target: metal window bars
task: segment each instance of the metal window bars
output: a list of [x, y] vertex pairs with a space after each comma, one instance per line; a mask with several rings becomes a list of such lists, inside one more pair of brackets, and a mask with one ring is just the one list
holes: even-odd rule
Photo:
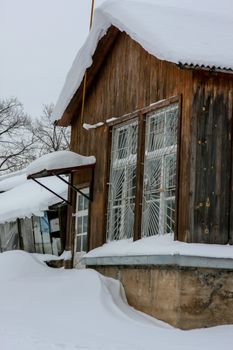
[[107, 240], [118, 240], [133, 237], [134, 215], [136, 181], [136, 164], [137, 154], [138, 132], [138, 126], [136, 121], [124, 124], [119, 127], [114, 127], [112, 131], [112, 142], [111, 159], [109, 185], [108, 203], [107, 216]]
[[[171, 105], [147, 114], [146, 117], [146, 129], [143, 185], [142, 218], [141, 237], [159, 234], [172, 233], [174, 230], [175, 206], [176, 174], [177, 132], [178, 110], [178, 104]], [[136, 169], [138, 134], [138, 125], [136, 121], [132, 121], [112, 128], [112, 144], [108, 199], [107, 218], [107, 241], [131, 238], [133, 236], [136, 181]]]
[[177, 140], [178, 105], [174, 104], [170, 106], [148, 114], [146, 121], [146, 138], [145, 149], [144, 172], [143, 197], [142, 210], [142, 236], [150, 236], [158, 234], [172, 233], [174, 231], [175, 201], [176, 177], [176, 162]]

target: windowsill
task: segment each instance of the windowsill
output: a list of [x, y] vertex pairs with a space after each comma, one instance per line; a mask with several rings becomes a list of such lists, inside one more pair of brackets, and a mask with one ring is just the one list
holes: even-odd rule
[[226, 269], [233, 269], [233, 246], [226, 245], [191, 243], [186, 243], [173, 240], [173, 236], [170, 234], [165, 235], [159, 235], [141, 239], [134, 242], [131, 240], [113, 241], [91, 251], [84, 256], [81, 263], [89, 266], [104, 265], [171, 265], [185, 267], [221, 268]]
[[176, 266], [181, 267], [204, 268], [209, 268], [228, 269], [233, 270], [233, 259], [227, 258], [218, 258], [202, 257], [194, 256], [172, 255], [152, 255], [146, 256], [140, 255], [142, 256], [123, 256], [101, 257], [84, 257], [81, 261], [82, 264], [88, 266]]

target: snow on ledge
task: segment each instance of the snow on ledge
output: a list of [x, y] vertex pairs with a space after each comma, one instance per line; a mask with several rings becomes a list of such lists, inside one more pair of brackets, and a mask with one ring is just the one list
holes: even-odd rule
[[85, 123], [83, 124], [83, 128], [87, 130], [91, 129], [95, 129], [104, 125], [104, 122], [99, 122], [95, 124], [91, 124]]
[[158, 235], [145, 238], [133, 242], [132, 239], [113, 241], [105, 244], [101, 247], [95, 249], [87, 253], [83, 258], [97, 258], [101, 257], [134, 256], [157, 255], [175, 255], [190, 256], [203, 257], [220, 258], [233, 259], [233, 246], [229, 245], [206, 244], [196, 243], [187, 243], [176, 241], [175, 242], [172, 234], [168, 234], [164, 235]]
[[94, 164], [95, 164], [96, 160], [94, 156], [86, 157], [70, 151], [57, 151], [42, 156], [34, 161], [27, 167], [26, 172], [27, 176], [37, 173], [41, 172], [44, 170], [49, 170], [62, 169], [81, 166], [85, 165]]

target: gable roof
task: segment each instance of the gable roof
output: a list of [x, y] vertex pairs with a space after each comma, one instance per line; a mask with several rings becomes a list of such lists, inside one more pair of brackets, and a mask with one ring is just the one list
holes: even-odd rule
[[53, 113], [53, 121], [61, 119], [65, 111], [82, 82], [86, 69], [92, 65], [92, 59], [99, 41], [103, 38], [106, 33], [112, 25], [121, 31], [125, 31], [130, 37], [141, 45], [147, 52], [160, 59], [179, 64], [204, 66], [213, 67], [225, 70], [229, 69], [233, 69], [233, 51], [232, 47], [233, 37], [233, 5], [230, 0], [204, 0], [206, 1], [196, 0], [195, 3], [182, 0], [155, 0], [152, 2], [148, 0], [140, 0], [136, 1], [126, 0], [112, 0], [104, 2], [95, 12], [94, 20], [92, 30], [83, 46], [79, 51], [68, 74], [64, 85], [59, 97]]

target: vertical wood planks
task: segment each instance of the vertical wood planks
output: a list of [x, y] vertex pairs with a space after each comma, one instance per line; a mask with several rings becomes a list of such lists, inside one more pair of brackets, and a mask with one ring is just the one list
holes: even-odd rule
[[190, 241], [202, 243], [213, 243], [226, 244], [229, 239], [229, 214], [230, 210], [229, 195], [231, 167], [231, 135], [232, 116], [229, 112], [229, 99], [225, 89], [221, 87], [221, 80], [215, 79], [208, 79], [205, 74], [203, 78], [197, 82], [195, 87], [192, 111], [195, 124], [196, 122], [195, 131], [192, 137], [192, 145], [195, 150], [195, 162], [192, 170], [194, 173], [192, 174], [191, 193], [193, 197], [190, 201]]

